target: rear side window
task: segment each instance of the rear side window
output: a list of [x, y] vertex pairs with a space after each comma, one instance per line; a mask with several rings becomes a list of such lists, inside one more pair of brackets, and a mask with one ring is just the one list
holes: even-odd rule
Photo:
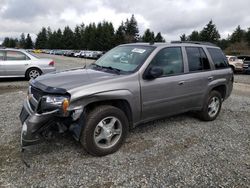
[[6, 58], [6, 60], [25, 60], [29, 59], [24, 53], [16, 51], [7, 51]]
[[210, 65], [207, 57], [203, 49], [199, 47], [186, 47], [186, 49], [188, 60], [189, 70], [190, 72], [201, 71], [208, 70], [210, 69]]
[[207, 48], [212, 59], [216, 69], [220, 69], [227, 68], [228, 66], [228, 62], [226, 57], [220, 49], [214, 48]]
[[3, 61], [4, 59], [5, 52], [4, 51], [0, 51], [0, 61]]

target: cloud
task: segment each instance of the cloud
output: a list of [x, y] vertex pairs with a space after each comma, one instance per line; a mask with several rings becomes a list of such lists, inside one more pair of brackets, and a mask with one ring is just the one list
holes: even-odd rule
[[160, 32], [166, 37], [167, 41], [174, 40], [178, 40], [180, 35], [184, 33], [189, 34], [194, 30], [200, 30], [212, 19], [222, 36], [225, 37], [235, 29], [239, 25], [246, 30], [250, 25], [250, 15], [249, 13], [250, 1], [246, 0], [194, 0], [156, 0], [152, 1], [140, 0], [94, 0], [90, 1], [74, 0], [16, 0], [0, 0], [0, 39], [6, 36], [20, 36], [20, 33], [30, 33], [34, 36], [41, 28], [50, 26], [53, 29], [62, 28], [68, 24], [73, 29], [76, 24], [95, 22], [99, 22], [104, 20], [112, 22], [116, 29], [122, 21], [134, 14], [137, 19], [141, 35], [147, 27], [154, 31], [155, 33]]

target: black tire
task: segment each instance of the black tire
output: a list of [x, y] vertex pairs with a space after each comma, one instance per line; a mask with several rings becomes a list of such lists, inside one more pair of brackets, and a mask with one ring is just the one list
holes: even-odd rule
[[[42, 74], [42, 71], [40, 69], [36, 68], [29, 68], [26, 72], [25, 76], [27, 78], [25, 79], [31, 80], [29, 79], [34, 79]], [[33, 77], [31, 73], [33, 72], [37, 73], [35, 77], [35, 73]]]
[[[97, 156], [103, 156], [116, 152], [121, 146], [125, 140], [128, 132], [129, 126], [128, 120], [126, 116], [122, 110], [113, 106], [103, 105], [105, 106], [100, 106], [96, 108], [92, 111], [88, 113], [86, 119], [86, 123], [82, 131], [80, 141], [86, 151], [91, 154]], [[107, 148], [104, 148], [100, 146], [103, 143], [97, 143], [96, 141], [98, 136], [96, 136], [96, 131], [99, 127], [98, 126], [105, 118], [107, 119], [110, 117], [114, 117], [119, 120], [115, 123], [119, 123], [119, 125], [121, 129], [121, 134], [119, 135], [117, 140], [114, 145], [111, 146]], [[101, 131], [106, 132], [103, 130], [101, 130], [100, 133], [101, 134]]]
[[[201, 120], [206, 121], [211, 121], [215, 120], [220, 112], [222, 103], [222, 99], [221, 95], [218, 91], [212, 90], [214, 91], [211, 91], [208, 97], [205, 102], [203, 109], [199, 112], [198, 111], [198, 116]], [[213, 113], [210, 111], [212, 111], [210, 107], [208, 106], [213, 102], [211, 101], [216, 99], [218, 103], [218, 110]], [[211, 115], [212, 114], [214, 115]]]

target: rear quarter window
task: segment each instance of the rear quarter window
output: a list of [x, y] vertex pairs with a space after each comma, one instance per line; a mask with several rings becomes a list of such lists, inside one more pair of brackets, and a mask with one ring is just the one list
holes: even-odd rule
[[221, 49], [215, 48], [207, 48], [208, 51], [212, 59], [216, 69], [220, 69], [227, 68], [229, 66], [228, 63], [226, 56], [224, 55]]

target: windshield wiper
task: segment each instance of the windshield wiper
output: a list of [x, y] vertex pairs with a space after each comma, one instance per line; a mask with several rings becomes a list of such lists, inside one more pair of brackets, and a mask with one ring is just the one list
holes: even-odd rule
[[114, 68], [110, 66], [108, 67], [103, 67], [105, 68], [113, 71], [117, 73], [118, 74], [120, 74], [121, 70], [116, 68]]
[[121, 70], [116, 68], [114, 68], [110, 66], [106, 67], [107, 66], [103, 66], [96, 64], [92, 64], [96, 69], [97, 67], [97, 71], [98, 70], [106, 69], [107, 71], [107, 69], [112, 71], [116, 73], [116, 74], [120, 74]]

